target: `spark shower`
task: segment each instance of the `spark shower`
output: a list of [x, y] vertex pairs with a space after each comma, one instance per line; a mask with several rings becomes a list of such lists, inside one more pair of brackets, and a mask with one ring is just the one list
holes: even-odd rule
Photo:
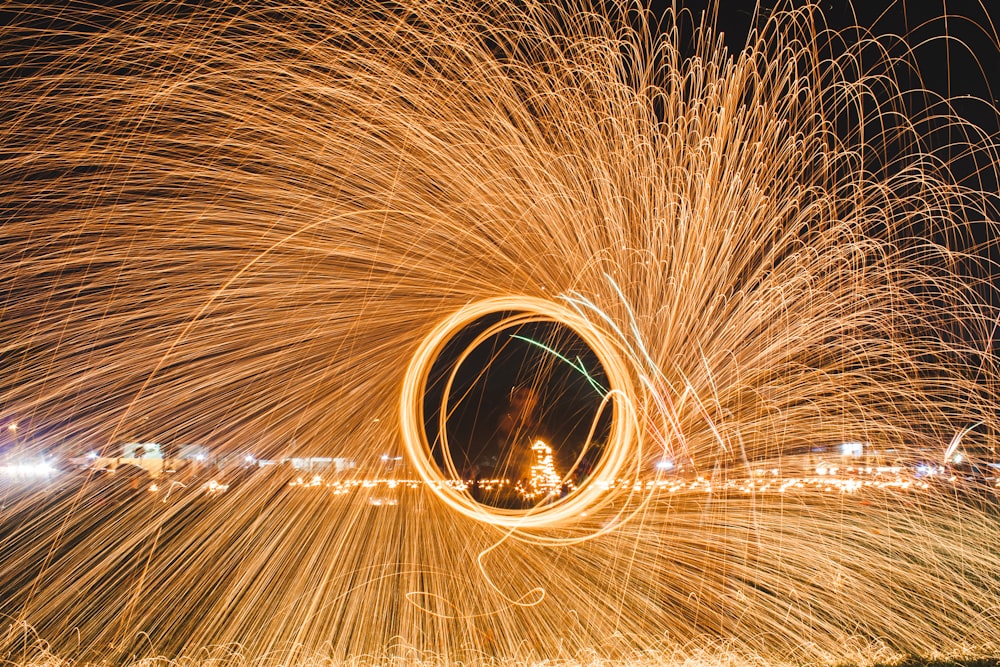
[[[980, 450], [992, 448], [998, 424], [996, 330], [997, 112], [992, 100], [945, 99], [921, 88], [916, 46], [894, 35], [828, 30], [818, 6], [759, 15], [745, 49], [729, 52], [708, 19], [669, 11], [659, 27], [638, 4], [421, 2], [390, 3], [127, 4], [120, 8], [13, 1], [3, 9], [0, 150], [0, 406], [24, 455], [106, 453], [131, 439], [203, 444], [217, 455], [340, 457], [353, 463], [340, 480], [392, 477], [391, 498], [362, 485], [345, 494], [293, 486], [273, 474], [220, 495], [109, 506], [90, 492], [92, 480], [25, 493], [5, 489], [0, 540], [4, 659], [119, 663], [147, 658], [275, 664], [628, 662], [658, 664], [704, 659], [786, 662], [866, 661], [897, 655], [997, 651], [1000, 535], [995, 508], [940, 485], [915, 493], [880, 488], [853, 495], [808, 488], [792, 493], [733, 491], [726, 482], [818, 447], [856, 441], [901, 465], [942, 458], [959, 431]], [[604, 364], [614, 425], [590, 481], [553, 504], [512, 512], [480, 505], [432, 462], [420, 410], [427, 370], [448, 339], [475, 317], [511, 311], [558, 322], [579, 334]], [[656, 464], [665, 457], [682, 462], [701, 485], [669, 491]], [[998, 57], [996, 31], [983, 16], [975, 54], [986, 71]], [[972, 124], [956, 111], [971, 103], [994, 126]], [[929, 24], [949, 39], [945, 19]]]

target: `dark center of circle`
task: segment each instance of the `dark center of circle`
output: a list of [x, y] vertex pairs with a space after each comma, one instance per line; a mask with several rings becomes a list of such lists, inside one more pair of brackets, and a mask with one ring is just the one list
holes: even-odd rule
[[477, 319], [457, 331], [447, 342], [430, 369], [424, 396], [425, 429], [433, 461], [445, 478], [451, 480], [480, 505], [508, 509], [529, 509], [553, 502], [581, 486], [600, 459], [611, 429], [612, 411], [610, 404], [601, 405], [609, 386], [607, 375], [596, 354], [574, 330], [558, 322], [521, 313], [499, 312]]

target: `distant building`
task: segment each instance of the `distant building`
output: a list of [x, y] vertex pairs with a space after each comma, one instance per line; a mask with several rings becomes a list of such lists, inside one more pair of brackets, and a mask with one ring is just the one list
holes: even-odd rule
[[163, 459], [163, 454], [161, 445], [155, 442], [133, 442], [123, 444], [121, 458], [132, 459]]
[[322, 472], [331, 471], [339, 473], [347, 470], [356, 468], [356, 463], [353, 459], [330, 457], [304, 457], [302, 458], [295, 458], [283, 459], [283, 462], [287, 461], [294, 469], [312, 472]]
[[192, 461], [203, 462], [209, 460], [209, 452], [206, 446], [198, 444], [185, 444], [177, 447], [177, 459]]
[[549, 493], [560, 487], [562, 480], [555, 467], [554, 462], [552, 448], [541, 440], [537, 440], [531, 447], [534, 460], [530, 468], [530, 485], [533, 492], [538, 493]]

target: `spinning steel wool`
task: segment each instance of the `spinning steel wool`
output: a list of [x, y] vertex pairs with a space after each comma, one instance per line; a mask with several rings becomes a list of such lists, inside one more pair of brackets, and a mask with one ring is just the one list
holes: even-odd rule
[[[899, 482], [916, 462], [991, 451], [1000, 407], [993, 340], [999, 315], [995, 290], [997, 138], [920, 87], [915, 52], [897, 37], [826, 29], [818, 6], [761, 16], [742, 52], [727, 51], [707, 20], [668, 10], [660, 27], [638, 4], [402, 2], [387, 3], [128, 4], [121, 8], [14, 1], [4, 9], [1, 103], [0, 406], [12, 421], [7, 458], [94, 453], [111, 458], [129, 440], [202, 446], [219, 460], [323, 457], [344, 463], [316, 479], [277, 463], [209, 498], [195, 474], [110, 493], [96, 474], [54, 477], [30, 493], [8, 483], [0, 515], [5, 659], [121, 663], [147, 658], [265, 665], [425, 663], [432, 664], [669, 664], [691, 661], [830, 662], [997, 650], [1000, 534], [995, 505], [960, 484]], [[546, 496], [532, 507], [481, 503], [460, 462], [444, 455], [450, 407], [472, 361], [454, 364], [442, 406], [429, 399], [432, 370], [449, 344], [477, 325], [511, 341], [524, 320], [575, 333], [600, 362], [606, 388], [577, 356], [553, 345], [516, 401], [544, 404], [549, 368], [584, 377], [599, 398], [573, 456], [536, 449]], [[743, 484], [843, 443], [858, 443], [870, 479], [892, 468], [893, 484]], [[527, 408], [508, 411], [508, 431], [526, 454], [533, 445]], [[992, 52], [979, 57], [985, 69], [997, 58], [995, 32], [982, 21]]]

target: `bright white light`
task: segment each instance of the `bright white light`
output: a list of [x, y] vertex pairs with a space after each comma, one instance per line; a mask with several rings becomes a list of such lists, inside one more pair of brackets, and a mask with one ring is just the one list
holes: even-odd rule
[[669, 459], [660, 459], [655, 465], [657, 470], [666, 472], [674, 469], [675, 465], [673, 461]]
[[845, 456], [858, 457], [862, 456], [864, 448], [864, 443], [860, 442], [846, 442], [841, 444], [840, 448], [841, 450], [841, 455]]
[[219, 483], [218, 481], [213, 479], [202, 486], [202, 491], [209, 495], [217, 495], [223, 493], [228, 490], [228, 485]]
[[195, 455], [194, 459], [199, 462], [204, 462], [205, 460], [205, 455], [201, 454], [196, 454], [198, 455]]
[[[982, 424], [982, 422], [978, 422], [970, 426], [957, 432], [947, 447], [944, 454], [943, 460], [944, 464], [951, 460], [955, 463], [961, 463], [961, 455], [957, 451], [965, 435], [966, 435], [974, 429]], [[952, 458], [952, 454], [956, 455]]]
[[91, 451], [87, 454], [87, 458], [91, 459], [92, 460], [97, 459], [99, 456], [97, 452], [95, 451]]
[[245, 456], [245, 461], [247, 464], [251, 464], [251, 465], [256, 463], [256, 460], [254, 456], [248, 454], [248, 455]]
[[0, 475], [17, 479], [28, 479], [47, 478], [57, 471], [47, 463], [42, 462], [40, 463], [17, 463], [0, 467]]

